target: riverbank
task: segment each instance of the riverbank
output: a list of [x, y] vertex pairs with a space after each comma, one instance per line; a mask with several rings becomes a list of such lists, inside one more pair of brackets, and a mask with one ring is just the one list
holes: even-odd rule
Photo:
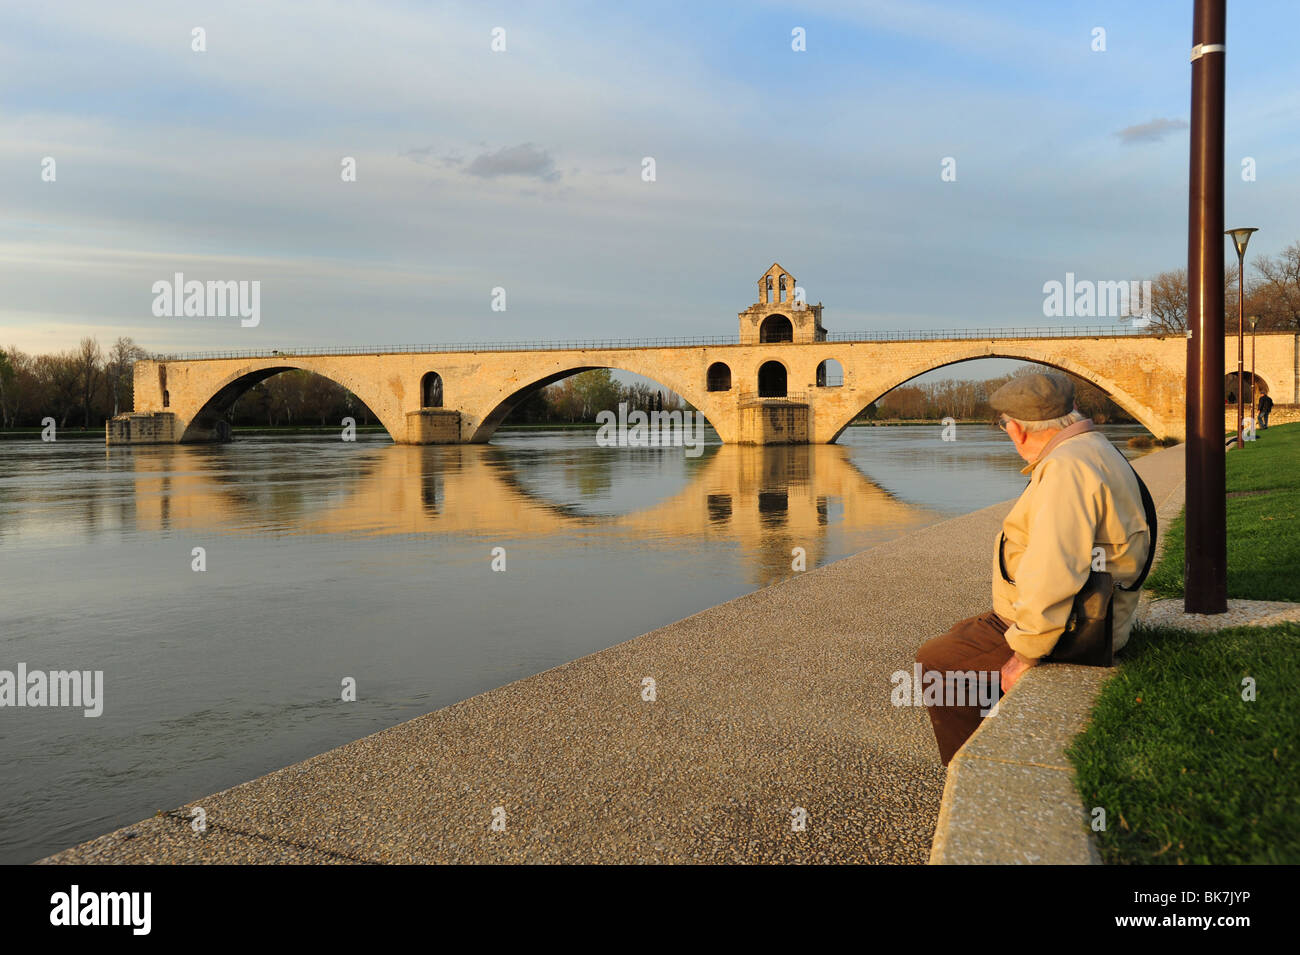
[[[463, 701], [56, 854], [46, 862], [926, 862], [945, 778], [923, 708], [892, 706], [893, 672], [911, 670], [916, 647], [957, 620], [988, 608], [988, 548], [1010, 501], [939, 523], [707, 610], [624, 643]], [[191, 827], [195, 808], [205, 810], [206, 834]], [[1160, 453], [1136, 462], [1145, 475]]]

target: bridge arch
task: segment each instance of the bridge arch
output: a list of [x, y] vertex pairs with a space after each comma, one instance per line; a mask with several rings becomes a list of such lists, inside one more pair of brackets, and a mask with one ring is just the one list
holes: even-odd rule
[[1125, 411], [1157, 437], [1165, 437], [1168, 427], [1159, 414], [1147, 404], [1139, 400], [1108, 376], [1067, 357], [1030, 347], [1015, 345], [991, 347], [985, 344], [910, 366], [877, 378], [873, 384], [858, 391], [854, 397], [853, 410], [835, 424], [831, 441], [835, 441], [861, 412], [889, 392], [919, 376], [947, 366], [980, 359], [997, 358], [1020, 360], [1053, 368], [1086, 381], [1097, 387]]
[[[1240, 389], [1244, 392], [1243, 399], [1247, 405], [1270, 392], [1269, 384], [1262, 375], [1256, 375], [1247, 370], [1242, 372]], [[1226, 404], [1235, 405], [1239, 388], [1237, 371], [1234, 369], [1224, 375], [1224, 392]]]
[[[283, 356], [261, 360], [241, 368], [196, 394], [202, 395], [190, 401], [187, 407], [177, 407], [174, 401], [171, 409], [183, 423], [181, 443], [229, 439], [229, 431], [224, 415], [241, 396], [256, 385], [282, 372], [300, 370], [316, 374], [348, 390], [369, 408], [394, 441], [400, 441], [404, 433], [404, 422], [374, 396], [372, 383], [363, 378], [340, 374], [320, 360]], [[181, 365], [172, 364], [172, 375], [176, 374]]]
[[727, 392], [709, 392], [705, 381], [695, 385], [684, 384], [671, 373], [666, 374], [651, 361], [632, 361], [621, 357], [616, 360], [602, 361], [593, 355], [589, 363], [562, 367], [534, 377], [521, 386], [517, 379], [506, 385], [477, 407], [463, 408], [461, 413], [468, 419], [466, 431], [472, 444], [486, 442], [515, 408], [530, 396], [545, 387], [586, 371], [607, 369], [635, 374], [659, 383], [683, 398], [717, 430], [718, 417], [725, 411], [724, 399], [735, 396]]

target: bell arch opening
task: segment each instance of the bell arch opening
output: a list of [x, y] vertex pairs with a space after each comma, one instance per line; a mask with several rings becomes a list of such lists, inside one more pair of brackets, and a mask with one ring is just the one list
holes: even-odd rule
[[760, 326], [759, 343], [772, 343], [793, 342], [793, 326], [791, 320], [784, 315], [774, 314], [764, 319]]

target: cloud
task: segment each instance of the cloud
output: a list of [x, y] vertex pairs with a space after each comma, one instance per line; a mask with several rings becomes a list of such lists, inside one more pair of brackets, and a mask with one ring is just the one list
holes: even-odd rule
[[452, 152], [442, 155], [436, 155], [434, 146], [430, 145], [425, 147], [413, 148], [402, 153], [400, 155], [422, 165], [438, 167], [449, 167], [454, 168], [462, 166], [464, 162], [463, 157]]
[[1130, 145], [1145, 142], [1153, 142], [1162, 140], [1170, 133], [1179, 130], [1188, 128], [1188, 122], [1179, 119], [1158, 118], [1145, 123], [1127, 127], [1115, 133], [1123, 144]]
[[555, 169], [554, 160], [548, 152], [537, 147], [531, 143], [525, 143], [515, 146], [501, 148], [495, 152], [480, 154], [463, 169], [467, 174], [483, 178], [494, 178], [502, 176], [519, 176], [533, 178], [546, 182], [553, 182], [560, 179], [561, 173]]

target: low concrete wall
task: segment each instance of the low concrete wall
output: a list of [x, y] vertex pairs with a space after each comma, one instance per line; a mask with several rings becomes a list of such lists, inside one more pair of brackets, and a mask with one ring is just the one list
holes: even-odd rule
[[[1292, 423], [1300, 421], [1300, 405], [1275, 405], [1269, 417], [1270, 426]], [[1236, 432], [1237, 414], [1235, 405], [1225, 410], [1225, 432]], [[1250, 409], [1248, 405], [1243, 411], [1246, 416], [1250, 416]]]
[[1097, 694], [1114, 669], [1045, 663], [1028, 671], [951, 760], [930, 860], [931, 864], [1101, 864], [1087, 825], [1088, 815], [1076, 789], [1074, 772], [1064, 752], [1076, 735], [1084, 729]]

